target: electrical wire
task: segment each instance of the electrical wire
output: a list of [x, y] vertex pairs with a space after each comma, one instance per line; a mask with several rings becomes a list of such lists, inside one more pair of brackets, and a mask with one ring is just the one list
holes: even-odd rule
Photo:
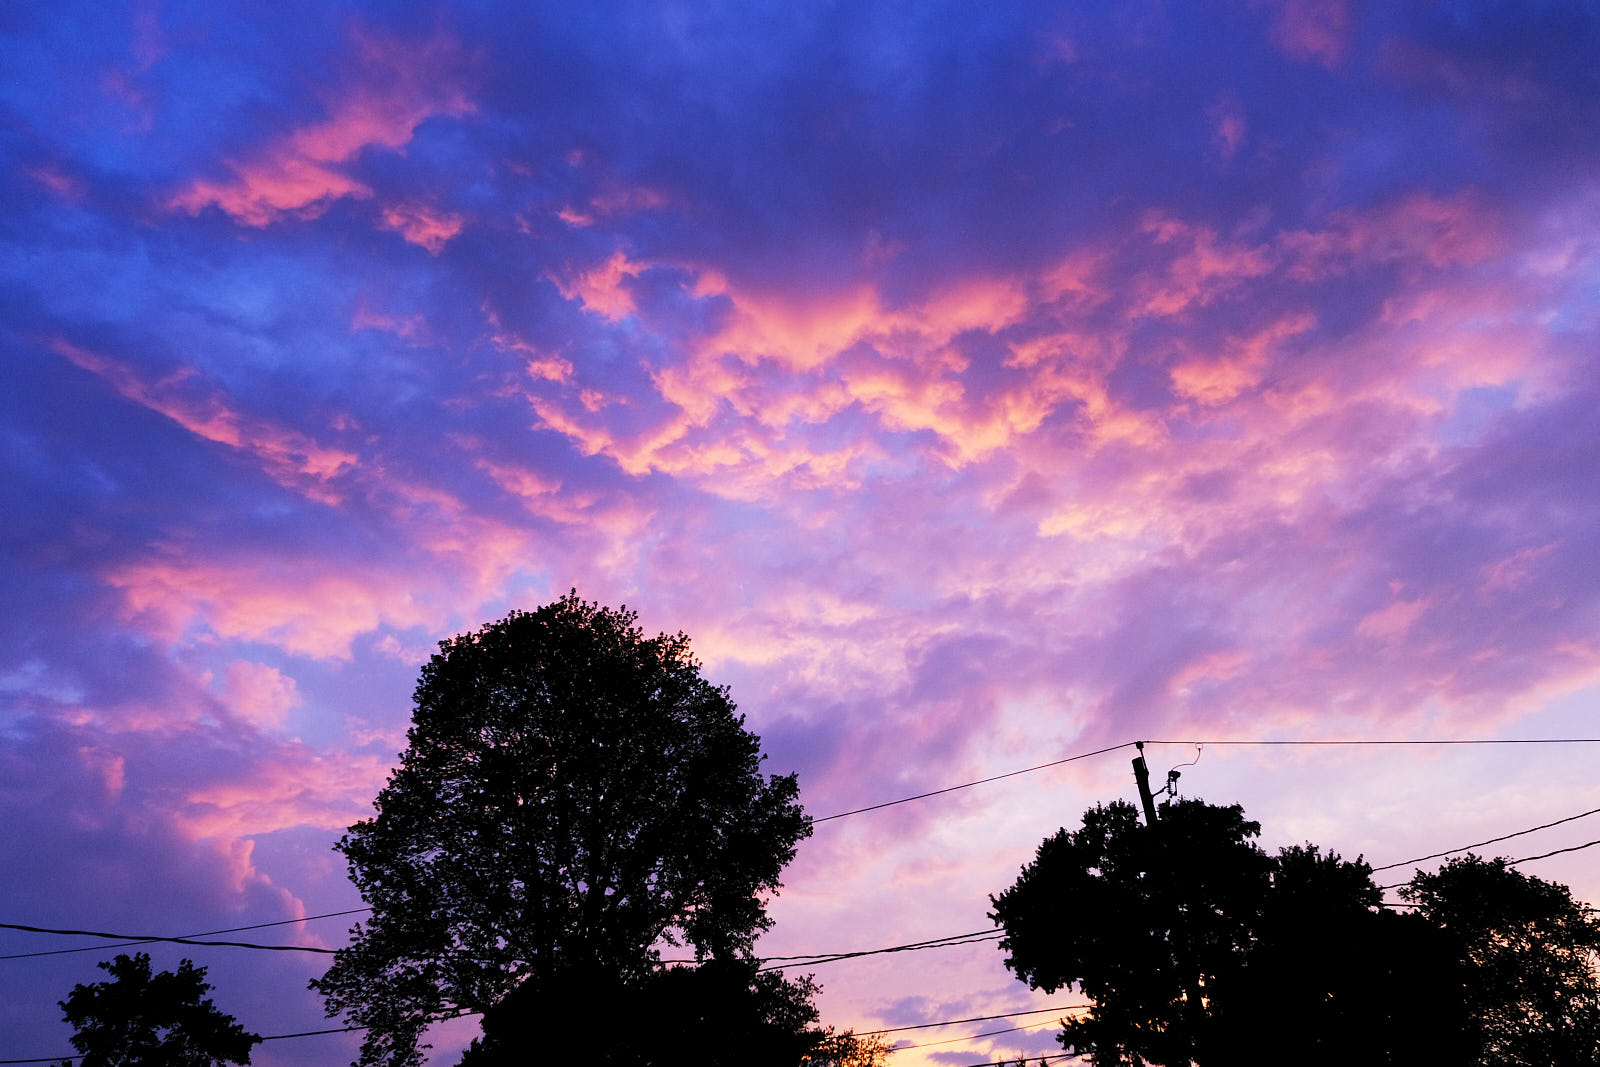
[[[307, 916], [297, 919], [290, 919], [182, 935], [185, 939], [208, 937], [215, 935], [286, 925], [314, 920], [372, 911], [370, 906], [336, 912]], [[160, 939], [146, 938], [141, 940], [131, 940], [113, 944], [0, 955], [0, 960], [16, 959], [96, 951], [153, 943]]]
[[[984, 930], [929, 939], [882, 949], [868, 950], [873, 953], [909, 950], [922, 947], [937, 947], [938, 943], [952, 942], [968, 938], [985, 937], [999, 932], [996, 927]], [[764, 963], [787, 961], [802, 961], [822, 959], [847, 958], [861, 953], [857, 950], [843, 952], [815, 953], [802, 955], [759, 957], [760, 961]]]
[[[1573, 738], [1400, 739], [1282, 739], [1174, 741], [1170, 740], [1145, 741], [1144, 744], [1180, 745], [1331, 746], [1434, 745], [1573, 744], [1600, 743], [1600, 738]], [[935, 790], [812, 819], [814, 825], [939, 795], [1052, 767], [1133, 746], [1137, 742], [1129, 741], [1061, 759]]]
[[880, 1036], [884, 1034], [970, 1023], [1022, 1017], [1040, 1014], [1052, 1014], [1072, 1010], [1082, 1010], [1094, 1006], [1089, 1004], [1078, 1004], [1039, 1009], [1016, 1011], [987, 1016], [975, 1017], [920, 1024], [914, 1024], [869, 1031], [856, 1031], [856, 1036]]
[[1130, 747], [1135, 743], [1130, 741], [1087, 752], [1074, 755], [1053, 761], [935, 790], [813, 819], [812, 823], [817, 824], [910, 802], [1053, 767]]
[[964, 1036], [895, 1047], [887, 1050], [889, 1054], [908, 1050], [968, 1041], [973, 1041], [987, 1037], [1016, 1032], [1042, 1026], [1055, 1025], [1051, 1020], [1042, 1020], [1013, 1027], [983, 1032]]
[[1600, 844], [1600, 838], [1583, 844], [1554, 850], [1536, 855], [1508, 861], [1508, 864], [1513, 865], [1543, 859], [1562, 854], [1580, 851]]
[[[1168, 745], [1342, 746], [1373, 745], [1468, 745], [1600, 743], [1600, 738], [1574, 738], [1404, 739], [1244, 739], [1192, 741], [1153, 740], [1142, 743]], [[814, 825], [997, 781], [1132, 747], [1136, 742], [1128, 741], [1056, 760], [926, 792], [813, 819]], [[120, 939], [131, 945], [156, 942], [192, 943], [187, 938], [153, 937], [74, 930], [59, 930], [13, 924], [0, 923], [0, 927], [43, 933], [105, 937]], [[347, 911], [240, 927], [214, 933], [241, 931], [372, 910], [361, 908]], [[235, 942], [192, 942], [230, 947], [259, 948], [269, 950], [328, 952], [335, 951], [294, 946], [266, 946]], [[91, 948], [0, 956], [0, 959], [26, 958], [31, 956], [95, 950]], [[122, 946], [97, 946], [102, 949]]]
[[1194, 741], [1148, 740], [1144, 744], [1181, 745], [1201, 744], [1206, 745], [1293, 746], [1374, 746], [1397, 745], [1509, 745], [1568, 744], [1600, 743], [1600, 738], [1488, 738], [1484, 739], [1281, 739], [1249, 740], [1239, 739]]
[[[266, 945], [246, 942], [198, 940], [185, 937], [173, 937], [142, 935], [85, 930], [44, 928], [25, 924], [0, 923], [0, 929], [10, 929], [29, 932], [73, 936], [88, 936], [120, 940], [133, 943], [152, 943], [156, 942], [218, 947], [232, 947], [271, 951], [294, 951], [333, 955], [338, 950], [306, 946], [282, 945]], [[98, 946], [102, 949], [116, 946]]]
[[1432, 854], [1372, 868], [1373, 872], [1391, 869], [1442, 857], [1491, 844], [1497, 843], [1600, 813], [1600, 807], [1557, 820], [1472, 844], [1439, 852]]
[[[1514, 866], [1519, 864], [1548, 858], [1558, 855], [1580, 851], [1600, 844], [1600, 838], [1586, 843], [1569, 847], [1557, 849], [1536, 855], [1502, 861], [1508, 866]], [[1409, 885], [1409, 881], [1377, 887], [1381, 890], [1396, 889]]]
[[[262, 1042], [342, 1033], [360, 1032], [371, 1028], [366, 1026], [354, 1026], [263, 1036], [258, 1035], [258, 1040]], [[23, 1059], [10, 1059], [0, 1060], [0, 1065], [7, 1065], [37, 1063], [55, 1063], [83, 1059], [86, 1054], [82, 1053]], [[483, 1014], [476, 1011], [463, 1011], [447, 1016], [442, 1016], [429, 1022], [441, 1022], [463, 1017]]]
[[774, 963], [757, 969], [763, 971], [795, 969], [872, 955], [924, 950], [925, 949], [954, 947], [997, 940], [1005, 936], [1003, 931], [996, 930], [977, 934], [955, 935], [951, 937], [877, 949], [851, 952], [811, 958], [801, 957], [801, 962]]

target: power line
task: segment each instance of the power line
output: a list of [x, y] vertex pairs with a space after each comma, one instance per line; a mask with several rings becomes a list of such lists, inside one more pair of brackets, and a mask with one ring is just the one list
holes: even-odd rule
[[1373, 872], [1391, 869], [1442, 857], [1514, 838], [1600, 813], [1600, 807], [1591, 810], [1519, 831], [1472, 844], [1439, 852], [1432, 854], [1372, 868]]
[[[45, 928], [24, 924], [0, 923], [0, 929], [11, 929], [28, 932], [73, 936], [88, 936], [112, 939], [136, 943], [149, 943], [156, 942], [219, 947], [233, 947], [272, 951], [294, 951], [333, 955], [337, 950], [306, 946], [282, 945], [266, 945], [246, 942], [197, 940], [185, 937], [169, 937], [149, 935], [138, 935], [86, 930]], [[99, 946], [102, 950], [114, 946]]]
[[1583, 844], [1554, 850], [1536, 855], [1508, 861], [1508, 865], [1513, 865], [1543, 859], [1562, 854], [1580, 851], [1600, 844], [1600, 838]]
[[[992, 1036], [1020, 1031], [1053, 1024], [1051, 1020], [1041, 1020], [1030, 1023], [1008, 1028], [982, 1032], [975, 1034], [896, 1047], [886, 1050], [890, 1053], [967, 1041], [973, 1041]], [[1083, 1005], [1086, 1010], [1093, 1005]]]
[[[1502, 861], [1508, 866], [1514, 866], [1519, 864], [1543, 859], [1558, 855], [1580, 851], [1600, 844], [1600, 838], [1580, 845], [1557, 849], [1536, 855]], [[1396, 889], [1409, 885], [1409, 882], [1405, 882], [1377, 887], [1381, 890]]]
[[[758, 969], [762, 971], [793, 969], [873, 955], [921, 950], [935, 948], [945, 948], [993, 941], [1005, 936], [1003, 931], [992, 930], [969, 934], [965, 934], [896, 946], [814, 957], [799, 957], [800, 962], [775, 963]], [[796, 959], [791, 956], [777, 959]]]
[[[120, 940], [124, 944], [4, 955], [0, 960], [97, 950], [158, 942], [213, 947], [233, 947], [269, 951], [294, 951], [333, 955], [337, 950], [307, 946], [267, 945], [246, 942], [195, 940], [212, 934], [256, 929], [371, 911], [370, 907], [256, 924], [179, 937], [137, 935], [86, 930], [44, 928], [22, 924], [0, 923], [0, 929], [71, 936], [93, 936]], [[1180, 745], [1325, 746], [1568, 744], [1600, 743], [1600, 738], [1562, 738], [1410, 739], [1242, 739], [1191, 741], [1154, 740], [1146, 744]], [[902, 804], [1045, 769], [1131, 747], [1136, 742], [1125, 742], [992, 776], [814, 819], [815, 824]], [[805, 966], [889, 952], [911, 951], [994, 939], [982, 932], [880, 949], [799, 957], [761, 958], [761, 962], [796, 960], [809, 961], [789, 966]], [[1600, 812], [1594, 810], [1474, 845], [1377, 868], [1384, 870], [1515, 837]], [[1591, 843], [1509, 862], [1522, 863], [1585, 848], [1600, 842]], [[662, 961], [688, 963], [699, 961]], [[784, 969], [777, 966], [762, 969]]]
[[1278, 746], [1373, 746], [1396, 745], [1508, 745], [1569, 744], [1600, 743], [1600, 738], [1489, 738], [1485, 739], [1281, 739], [1247, 740], [1243, 739], [1184, 741], [1163, 740], [1145, 741], [1144, 744], [1178, 745], [1186, 746], [1200, 744], [1210, 746], [1223, 745]]
[[1125, 742], [1093, 751], [1077, 754], [1057, 760], [919, 794], [813, 819], [813, 824], [821, 823], [902, 804], [1024, 774], [1107, 753], [1132, 746], [1135, 742]]
[[[345, 1027], [263, 1036], [258, 1035], [261, 1042], [332, 1034], [358, 1032], [370, 1029], [366, 1026]], [[55, 1063], [83, 1059], [86, 1054], [82, 1053], [23, 1059], [12, 1059], [0, 1060], [0, 1065], [7, 1065], [37, 1063]], [[464, 1011], [430, 1020], [430, 1022], [442, 1022], [457, 1018], [483, 1014], [476, 1011]]]
[[[757, 957], [756, 962], [773, 964], [760, 970], [781, 970], [879, 954], [949, 947], [995, 940], [1004, 935], [1002, 931], [992, 929], [952, 935], [904, 944], [866, 950], [798, 956]], [[0, 929], [12, 929], [29, 932], [71, 936], [88, 936], [118, 939], [124, 944], [171, 943], [189, 945], [242, 948], [272, 951], [295, 951], [334, 955], [338, 950], [310, 946], [268, 945], [247, 942], [199, 940], [192, 937], [174, 937], [85, 930], [47, 928], [23, 924], [0, 923]], [[274, 923], [266, 923], [236, 929], [248, 929], [299, 922], [304, 920], [285, 920]], [[692, 964], [702, 962], [697, 960], [665, 960], [661, 963]], [[93, 946], [101, 951], [123, 945]], [[342, 913], [329, 913], [316, 918], [329, 917]]]
[[1031, 1010], [1016, 1011], [987, 1016], [967, 1018], [928, 1023], [907, 1025], [870, 1031], [857, 1031], [856, 1036], [880, 1036], [884, 1034], [976, 1022], [980, 1022], [1014, 1018], [1040, 1014], [1052, 1014], [1065, 1011], [1087, 1009], [1094, 1005], [1078, 1004]]
[[[1147, 744], [1174, 745], [1327, 746], [1442, 745], [1523, 745], [1600, 743], [1600, 738], [1571, 738], [1382, 739], [1238, 739], [1187, 741], [1157, 740], [1143, 742]], [[813, 819], [813, 825], [914, 801], [1000, 780], [1131, 747], [1135, 742], [1130, 741], [1044, 763], [972, 781]]]
[[[290, 919], [182, 935], [184, 939], [207, 937], [220, 934], [272, 927], [371, 911], [370, 906], [336, 912], [307, 916], [297, 919]], [[160, 938], [144, 938], [146, 939], [125, 941], [115, 944], [0, 955], [0, 960], [16, 959], [97, 951], [152, 943]]]
[[[931, 947], [938, 943], [973, 937], [986, 936], [997, 932], [997, 927], [984, 930], [929, 939], [883, 949], [869, 950], [875, 952], [898, 951], [927, 946]], [[800, 961], [819, 959], [843, 958], [859, 954], [858, 950], [842, 952], [816, 953], [801, 955], [760, 957], [761, 962]]]

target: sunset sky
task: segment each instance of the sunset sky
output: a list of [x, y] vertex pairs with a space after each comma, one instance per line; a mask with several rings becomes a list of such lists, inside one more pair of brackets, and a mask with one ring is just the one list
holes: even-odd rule
[[[566, 593], [637, 610], [647, 631], [683, 631], [817, 817], [1145, 738], [1157, 784], [1204, 739], [1600, 738], [1600, 7], [1593, 3], [1125, 2], [1100, 4], [661, 3], [369, 5], [19, 2], [0, 11], [0, 446], [5, 606], [0, 622], [0, 922], [180, 936], [361, 906], [331, 843], [365, 814], [403, 745], [417, 671], [440, 639]], [[1096, 802], [1135, 796], [1128, 750], [819, 825], [788, 871], [763, 956], [871, 948], [985, 929], [987, 907], [1043, 838]], [[1210, 745], [1180, 779], [1184, 794], [1245, 805], [1269, 848], [1308, 840], [1385, 865], [1600, 807], [1600, 745], [1271, 747]], [[824, 1022], [866, 1030], [1079, 1002], [1027, 991], [982, 944], [819, 965]], [[114, 952], [97, 941], [0, 931], [0, 955], [96, 946], [95, 951], [0, 961], [0, 1060], [70, 1052], [57, 1002]], [[154, 960], [208, 965], [218, 1005], [261, 1035], [334, 1027], [304, 984], [327, 964], [317, 955], [166, 946]], [[894, 1067], [961, 1065], [1057, 1048], [1048, 1027], [896, 1053]], [[347, 1062], [356, 1036], [268, 1041], [252, 1060], [267, 1067]], [[1600, 901], [1600, 847], [1526, 865]], [[1516, 858], [1600, 839], [1598, 816], [1487, 849]], [[351, 917], [233, 935], [262, 943], [339, 946]], [[436, 1030], [434, 1064], [451, 1064], [476, 1022]], [[950, 1040], [1022, 1020], [902, 1033], [906, 1043]]]

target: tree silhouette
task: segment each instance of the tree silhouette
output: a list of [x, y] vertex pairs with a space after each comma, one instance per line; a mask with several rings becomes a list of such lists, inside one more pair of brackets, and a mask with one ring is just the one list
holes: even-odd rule
[[810, 826], [799, 805], [794, 776], [766, 778], [760, 772], [759, 739], [745, 729], [726, 692], [704, 681], [683, 634], [644, 638], [633, 613], [583, 602], [574, 593], [531, 613], [522, 612], [446, 642], [421, 672], [407, 750], [375, 804], [378, 816], [353, 826], [337, 846], [373, 915], [313, 987], [324, 995], [328, 1010], [368, 1029], [360, 1062], [408, 1067], [421, 1062], [417, 1043], [428, 1020], [461, 1010], [490, 1012], [515, 990], [522, 1004], [575, 1004], [587, 995], [593, 1010], [570, 1023], [611, 1015], [605, 1005], [605, 991], [651, 981], [664, 944], [690, 946], [698, 959], [748, 959], [755, 936], [770, 926], [763, 902]]
[[1245, 819], [1241, 808], [1180, 799], [1163, 805], [1156, 826], [1144, 826], [1135, 807], [1121, 801], [1089, 810], [1079, 831], [1062, 830], [1044, 841], [1012, 887], [992, 899], [992, 919], [1005, 930], [1006, 965], [1032, 987], [1052, 992], [1073, 983], [1095, 1002], [1090, 1013], [1064, 1022], [1062, 1047], [1099, 1065], [1142, 1063], [1214, 1067], [1287, 1058], [1302, 1065], [1346, 1063], [1357, 1049], [1362, 1063], [1461, 1063], [1459, 987], [1448, 978], [1450, 958], [1434, 931], [1416, 917], [1374, 913], [1380, 898], [1367, 866], [1307, 845], [1269, 856], [1254, 843], [1260, 825]]
[[662, 969], [640, 980], [624, 982], [609, 974], [595, 973], [551, 991], [523, 985], [484, 1016], [484, 1037], [474, 1043], [460, 1062], [462, 1067], [521, 1067], [527, 1063], [572, 1061], [620, 1067], [674, 1067], [691, 1062], [700, 1067], [743, 1067], [747, 1065], [871, 1067], [881, 1056], [884, 1044], [816, 1028], [818, 1013], [811, 1001], [816, 988], [809, 979], [786, 981], [775, 972], [761, 972], [753, 959], [717, 959], [699, 966]]
[[250, 1064], [250, 1048], [263, 1039], [247, 1032], [204, 995], [213, 988], [204, 981], [206, 971], [183, 959], [177, 971], [152, 973], [150, 956], [142, 952], [133, 956], [121, 955], [97, 965], [112, 976], [112, 981], [76, 985], [66, 1000], [59, 1002], [66, 1021], [76, 1028], [71, 1042], [82, 1055], [81, 1067], [206, 1067], [218, 1064]]
[[1600, 982], [1594, 966], [1600, 951], [1600, 923], [1572, 897], [1568, 887], [1521, 873], [1500, 859], [1486, 860], [1470, 854], [1447, 862], [1436, 873], [1418, 873], [1400, 893], [1447, 936], [1464, 973], [1474, 1063], [1502, 1067], [1560, 1067], [1600, 1064]]

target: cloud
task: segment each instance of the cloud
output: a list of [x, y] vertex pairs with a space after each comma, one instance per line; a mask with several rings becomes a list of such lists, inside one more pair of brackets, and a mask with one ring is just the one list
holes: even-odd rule
[[305, 433], [238, 412], [221, 392], [199, 381], [191, 368], [184, 368], [157, 382], [148, 382], [129, 366], [59, 338], [50, 341], [49, 348], [75, 365], [104, 379], [120, 395], [165, 417], [200, 438], [238, 450], [256, 459], [267, 473], [282, 484], [298, 489], [310, 498], [330, 503], [340, 499], [326, 484], [357, 463], [356, 454], [320, 445]]
[[348, 657], [352, 639], [386, 624], [403, 629], [436, 621], [438, 611], [424, 606], [405, 581], [371, 573], [359, 577], [343, 566], [327, 567], [309, 561], [296, 565], [266, 560], [239, 564], [194, 561], [182, 563], [153, 561], [123, 565], [105, 574], [105, 582], [122, 592], [127, 614], [154, 635], [168, 642], [180, 640], [196, 625], [220, 638], [264, 643], [315, 659]]
[[1347, 0], [1271, 0], [1272, 16], [1270, 35], [1273, 44], [1291, 58], [1317, 63], [1330, 69], [1342, 66], [1348, 51], [1352, 20]]
[[406, 240], [427, 250], [430, 254], [438, 255], [449, 241], [461, 232], [464, 220], [460, 214], [439, 211], [422, 204], [407, 203], [388, 206], [382, 212], [382, 223], [384, 227], [400, 233]]
[[[316, 218], [338, 198], [371, 198], [373, 189], [353, 173], [353, 165], [366, 149], [402, 150], [422, 122], [434, 116], [458, 117], [473, 111], [460, 78], [460, 55], [455, 41], [442, 36], [420, 42], [407, 42], [368, 31], [354, 33], [356, 64], [345, 85], [328, 99], [324, 120], [301, 127], [227, 163], [234, 176], [226, 180], [196, 179], [168, 202], [170, 208], [196, 214], [214, 205], [243, 225], [262, 228], [285, 216]], [[385, 223], [425, 247], [453, 236], [449, 215], [419, 215], [420, 209], [396, 206], [385, 211]]]
[[201, 786], [187, 793], [177, 811], [178, 824], [193, 838], [247, 843], [250, 837], [303, 827], [340, 832], [358, 820], [372, 816], [371, 803], [390, 773], [388, 757], [348, 753], [318, 754], [294, 745], [256, 762], [241, 775], [230, 780]]
[[636, 311], [634, 300], [626, 285], [646, 268], [630, 260], [623, 251], [617, 250], [603, 263], [590, 269], [577, 271], [569, 278], [555, 280], [563, 296], [570, 300], [579, 300], [586, 309], [608, 320], [618, 320]]
[[268, 665], [242, 660], [228, 662], [221, 680], [221, 697], [232, 712], [259, 729], [278, 729], [284, 726], [291, 711], [303, 702], [295, 679]]

